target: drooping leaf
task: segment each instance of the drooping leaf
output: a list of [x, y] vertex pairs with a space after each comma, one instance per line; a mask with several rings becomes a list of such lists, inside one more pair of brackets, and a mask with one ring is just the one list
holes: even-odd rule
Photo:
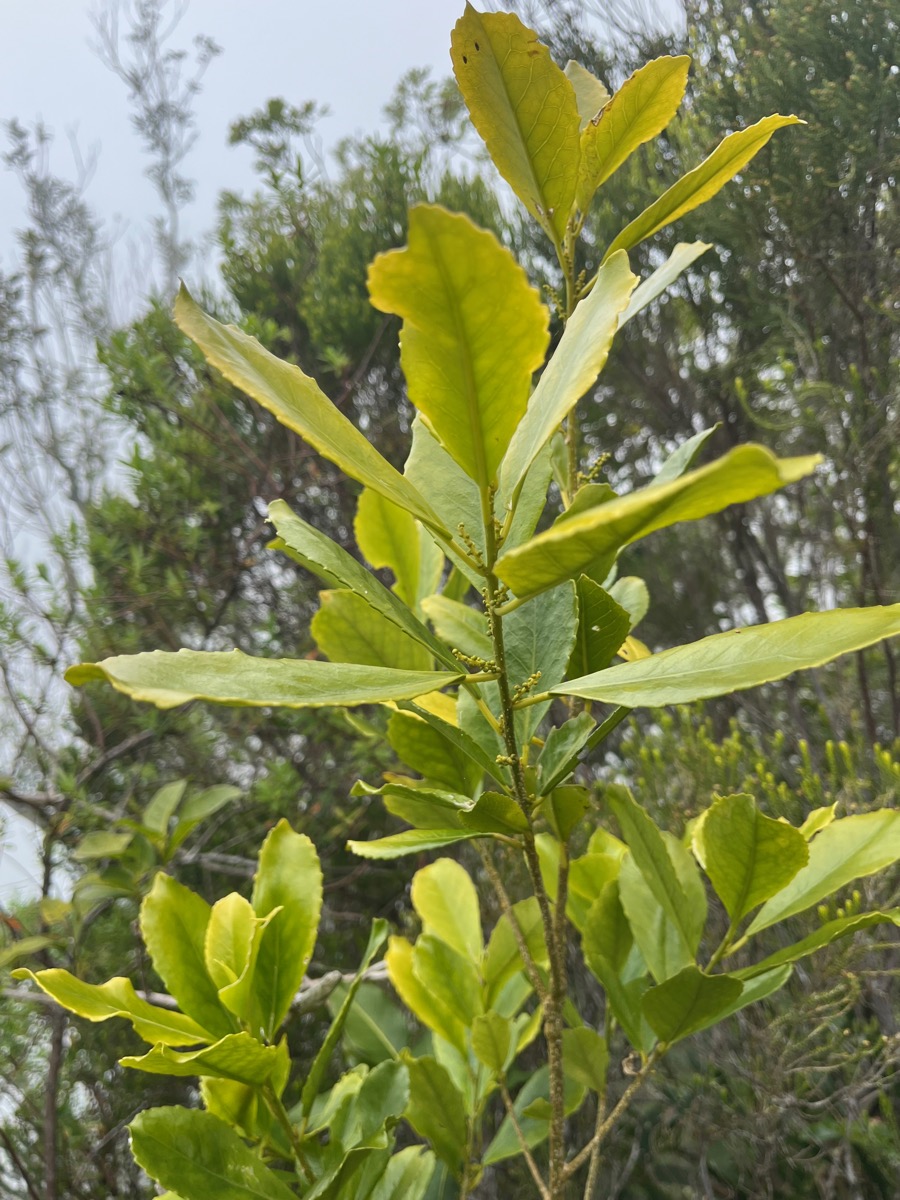
[[604, 84], [576, 60], [568, 60], [564, 72], [575, 92], [581, 130], [595, 118], [610, 99], [610, 94]]
[[308, 1117], [320, 1088], [326, 1070], [342, 1035], [343, 1029], [366, 971], [386, 941], [389, 931], [388, 921], [379, 918], [373, 921], [368, 942], [361, 963], [347, 989], [340, 1007], [335, 1015], [310, 1067], [301, 1094], [301, 1108], [304, 1117]]
[[199, 346], [209, 362], [231, 382], [273, 414], [281, 423], [297, 433], [350, 477], [378, 492], [445, 536], [447, 532], [427, 502], [411, 483], [397, 472], [366, 438], [325, 395], [314, 381], [297, 367], [277, 358], [264, 349], [258, 341], [235, 327], [222, 325], [203, 312], [182, 285], [175, 306], [175, 320], [181, 330]]
[[642, 1000], [644, 1015], [660, 1040], [666, 1043], [673, 1043], [708, 1025], [723, 1016], [741, 995], [744, 986], [739, 979], [728, 975], [706, 975], [694, 965], [689, 965], [676, 975], [644, 993]]
[[597, 1093], [602, 1093], [606, 1090], [609, 1055], [606, 1039], [594, 1030], [586, 1026], [563, 1030], [563, 1055], [566, 1074], [576, 1082]]
[[795, 116], [774, 115], [762, 119], [752, 126], [728, 135], [706, 160], [683, 176], [620, 233], [614, 240], [606, 252], [606, 259], [620, 249], [628, 250], [653, 234], [710, 199], [730, 180], [743, 169], [779, 128], [803, 122]]
[[354, 532], [357, 544], [368, 562], [377, 569], [389, 568], [395, 576], [395, 592], [413, 610], [423, 597], [431, 595], [439, 583], [444, 560], [443, 553], [423, 530], [411, 514], [370, 489], [365, 489], [360, 496], [354, 523]]
[[782, 890], [808, 861], [807, 844], [802, 834], [792, 826], [765, 816], [758, 811], [754, 798], [746, 793], [718, 798], [703, 815], [694, 832], [695, 852], [734, 925], [761, 903]]
[[432, 658], [428, 650], [371, 606], [366, 599], [352, 591], [340, 589], [319, 591], [320, 607], [312, 619], [310, 630], [319, 650], [333, 662], [358, 664], [409, 671], [428, 671], [432, 665]]
[[152, 1179], [190, 1200], [294, 1200], [294, 1192], [224, 1122], [210, 1113], [181, 1107], [147, 1109], [139, 1114], [129, 1126], [132, 1153], [138, 1163]]
[[235, 1031], [235, 1023], [220, 1001], [217, 987], [207, 972], [205, 960], [205, 940], [211, 909], [204, 899], [161, 871], [156, 876], [152, 887], [141, 905], [140, 916], [141, 933], [155, 969], [182, 1010], [219, 1038]]
[[[804, 911], [855, 879], [870, 875], [891, 865], [900, 858], [900, 809], [883, 809], [854, 815], [832, 822], [809, 842], [809, 861], [784, 889], [767, 901], [748, 927], [746, 933], [749, 937], [792, 915]], [[897, 620], [900, 625], [900, 605], [896, 605]]]
[[580, 154], [580, 120], [574, 87], [535, 35], [512, 13], [479, 13], [468, 4], [451, 35], [451, 56], [454, 72], [473, 122], [501, 175], [554, 242], [561, 243], [575, 195]]
[[410, 213], [408, 247], [380, 255], [369, 269], [369, 291], [375, 308], [402, 316], [401, 359], [410, 398], [443, 446], [469, 477], [484, 489], [495, 480], [498, 467], [527, 403], [532, 373], [542, 364], [548, 340], [547, 313], [514, 257], [489, 233], [476, 227], [468, 218], [434, 206], [417, 205]]
[[843, 937], [877, 924], [893, 924], [900, 927], [900, 907], [891, 910], [871, 912], [838, 918], [827, 922], [805, 938], [776, 952], [750, 967], [735, 971], [735, 975], [743, 980], [755, 979], [759, 975], [795, 962]]
[[131, 1022], [137, 1034], [147, 1043], [184, 1046], [213, 1041], [210, 1032], [184, 1013], [154, 1005], [137, 996], [129, 979], [118, 976], [100, 985], [87, 984], [64, 970], [55, 968], [35, 973], [22, 967], [12, 972], [16, 979], [30, 979], [64, 1008], [92, 1022], [100, 1022], [115, 1017], [121, 1017]]
[[588, 296], [577, 305], [527, 404], [527, 408], [512, 437], [502, 465], [500, 495], [504, 505], [515, 495], [529, 468], [582, 396], [592, 387], [604, 366], [622, 314], [638, 282], [630, 269], [627, 255], [623, 253], [609, 260], [600, 270], [594, 287]]
[[467, 871], [458, 863], [451, 859], [440, 859], [417, 872], [412, 881], [411, 894], [412, 903], [422, 922], [424, 932], [432, 934], [454, 948], [458, 953], [476, 963], [480, 961], [484, 946], [478, 896], [476, 889]]
[[293, 513], [284, 501], [275, 501], [268, 506], [269, 518], [279, 535], [272, 547], [281, 549], [331, 587], [348, 589], [364, 597], [373, 608], [427, 648], [446, 666], [455, 669], [457, 664], [447, 650], [415, 616], [397, 595], [383, 586], [378, 579], [357, 562], [353, 557], [325, 535]]
[[66, 679], [76, 687], [93, 680], [104, 680], [133, 699], [147, 701], [165, 710], [198, 699], [214, 703], [245, 706], [280, 706], [294, 708], [332, 706], [346, 707], [416, 697], [460, 681], [462, 673], [412, 671], [301, 659], [265, 659], [248, 656], [236, 649], [230, 652], [205, 652], [182, 649], [174, 653], [157, 651], [109, 658], [99, 663], [75, 666], [66, 671]]
[[568, 667], [568, 675], [579, 677], [604, 669], [609, 666], [616, 652], [628, 636], [632, 625], [630, 614], [615, 601], [610, 594], [592, 579], [582, 574], [576, 582], [579, 609], [578, 630], [574, 649]]
[[434, 1058], [426, 1055], [414, 1058], [408, 1054], [403, 1057], [409, 1071], [410, 1089], [409, 1103], [405, 1116], [416, 1132], [430, 1142], [436, 1155], [457, 1173], [465, 1161], [467, 1140], [467, 1117], [463, 1099], [446, 1068]]
[[817, 455], [779, 460], [762, 446], [748, 445], [738, 447], [716, 461], [661, 485], [652, 484], [593, 508], [575, 518], [559, 521], [521, 546], [503, 553], [496, 564], [497, 575], [520, 597], [530, 595], [575, 576], [602, 557], [617, 554], [622, 548], [653, 532], [682, 521], [691, 521], [770, 493], [811, 473], [822, 460]]
[[610, 101], [584, 128], [581, 135], [582, 152], [577, 191], [577, 205], [582, 212], [586, 212], [596, 191], [627, 159], [637, 148], [662, 132], [676, 114], [684, 94], [690, 63], [688, 56], [663, 56], [649, 62], [634, 72], [616, 92]]
[[687, 703], [729, 693], [783, 678], [798, 670], [815, 667], [900, 633], [900, 604], [890, 606], [809, 613], [764, 625], [733, 630], [655, 654], [644, 660], [624, 663], [580, 680], [569, 681], [551, 691], [631, 707]]
[[142, 1056], [128, 1056], [120, 1060], [120, 1065], [148, 1073], [180, 1077], [212, 1077], [226, 1079], [252, 1086], [264, 1086], [279, 1069], [279, 1059], [286, 1052], [273, 1045], [264, 1045], [248, 1033], [242, 1032], [226, 1036], [213, 1044], [194, 1051], [179, 1051], [160, 1044]]

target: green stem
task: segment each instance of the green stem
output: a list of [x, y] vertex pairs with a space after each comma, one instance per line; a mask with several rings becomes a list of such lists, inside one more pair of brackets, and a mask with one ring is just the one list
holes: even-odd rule
[[300, 1168], [309, 1183], [314, 1182], [315, 1177], [303, 1151], [301, 1140], [283, 1104], [275, 1092], [271, 1085], [266, 1085], [262, 1090], [263, 1097], [271, 1112], [287, 1136], [296, 1163]]

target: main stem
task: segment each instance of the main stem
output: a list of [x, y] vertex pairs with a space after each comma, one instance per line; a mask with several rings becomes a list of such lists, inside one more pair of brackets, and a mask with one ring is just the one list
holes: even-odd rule
[[482, 498], [486, 553], [485, 600], [494, 657], [497, 666], [501, 713], [500, 730], [504, 742], [505, 756], [511, 772], [514, 797], [529, 821], [529, 829], [523, 836], [526, 863], [540, 911], [549, 960], [549, 987], [542, 998], [544, 1034], [547, 1046], [551, 1113], [549, 1133], [549, 1174], [547, 1186], [549, 1200], [561, 1200], [565, 1186], [564, 1095], [564, 1075], [562, 1045], [563, 1021], [562, 1011], [567, 988], [565, 909], [568, 878], [568, 860], [563, 848], [560, 859], [557, 903], [563, 909], [554, 913], [542, 878], [532, 825], [532, 807], [515, 733], [515, 714], [506, 659], [502, 617], [497, 611], [500, 586], [493, 570], [497, 552], [492, 496], [486, 491]]

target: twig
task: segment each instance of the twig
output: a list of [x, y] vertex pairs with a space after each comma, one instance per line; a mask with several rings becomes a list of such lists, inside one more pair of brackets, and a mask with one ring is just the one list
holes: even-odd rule
[[536, 1185], [543, 1200], [551, 1200], [548, 1188], [532, 1155], [518, 1120], [515, 1108], [505, 1083], [501, 1083], [501, 1092], [508, 1114], [518, 1139], [523, 1156]]
[[656, 1064], [663, 1052], [658, 1046], [651, 1054], [641, 1069], [629, 1084], [607, 1118], [599, 1125], [590, 1141], [565, 1166], [562, 1173], [563, 1181], [571, 1178], [588, 1159], [596, 1147], [600, 1145], [628, 1107], [632, 1099]]

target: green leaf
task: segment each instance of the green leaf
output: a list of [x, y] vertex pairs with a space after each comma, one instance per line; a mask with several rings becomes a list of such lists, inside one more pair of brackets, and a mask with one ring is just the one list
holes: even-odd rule
[[779, 128], [803, 122], [795, 116], [774, 115], [764, 118], [750, 127], [727, 136], [710, 156], [697, 167], [684, 175], [619, 234], [606, 251], [606, 259], [620, 249], [628, 250], [672, 222], [709, 200], [730, 180], [743, 169]]
[[649, 594], [645, 581], [632, 575], [617, 579], [609, 588], [608, 593], [615, 602], [629, 614], [630, 622], [630, 630], [634, 629], [644, 617], [649, 607]]
[[563, 72], [571, 83], [575, 93], [581, 127], [582, 131], [586, 125], [595, 118], [610, 99], [610, 94], [602, 82], [588, 70], [575, 60], [569, 60]]
[[296, 515], [284, 501], [274, 501], [268, 508], [269, 519], [280, 536], [272, 545], [281, 549], [331, 587], [348, 589], [364, 597], [374, 609], [427, 648], [441, 661], [454, 670], [458, 665], [454, 658], [416, 617], [397, 595], [383, 586], [379, 580], [332, 540]]
[[630, 614], [615, 601], [610, 594], [592, 579], [585, 575], [580, 575], [576, 583], [579, 609], [578, 632], [574, 649], [568, 668], [568, 674], [580, 677], [607, 668], [629, 633], [632, 625]]
[[717, 798], [695, 827], [693, 838], [695, 853], [723, 903], [734, 927], [749, 912], [784, 888], [808, 860], [807, 843], [800, 831], [785, 823], [766, 817], [758, 811], [753, 797], [745, 793]]
[[589, 793], [583, 786], [571, 784], [558, 786], [545, 797], [539, 807], [540, 815], [545, 818], [556, 837], [562, 843], [568, 843], [572, 833], [588, 809], [590, 802]]
[[472, 1049], [478, 1060], [495, 1076], [504, 1076], [510, 1059], [510, 1052], [515, 1049], [512, 1043], [512, 1022], [495, 1011], [489, 1011], [474, 1018], [471, 1030]]
[[179, 824], [183, 821], [199, 822], [213, 815], [227, 804], [240, 797], [242, 789], [228, 785], [217, 785], [191, 795], [182, 804], [178, 812]]
[[300, 708], [330, 706], [351, 707], [357, 705], [413, 698], [460, 681], [464, 673], [409, 671], [300, 659], [264, 659], [247, 656], [237, 649], [230, 652], [205, 652], [182, 649], [175, 653], [157, 651], [109, 658], [99, 663], [74, 666], [66, 672], [66, 680], [77, 687], [91, 680], [106, 680], [118, 691], [166, 710], [199, 699], [215, 703], [240, 706]]
[[580, 680], [569, 681], [551, 691], [631, 707], [687, 703], [729, 693], [786, 677], [796, 671], [819, 666], [838, 657], [900, 634], [900, 604], [889, 606], [810, 613], [763, 625], [731, 630], [633, 662], [621, 664]]
[[476, 803], [470, 796], [429, 786], [412, 786], [419, 781], [410, 780], [408, 784], [401, 783], [402, 777], [396, 776], [380, 788], [374, 788], [362, 781], [358, 782], [351, 791], [351, 795], [380, 795], [387, 811], [405, 821], [416, 829], [449, 832], [463, 828], [460, 819], [461, 813], [471, 810]]
[[424, 1200], [430, 1182], [435, 1168], [435, 1158], [428, 1150], [421, 1146], [409, 1146], [391, 1157], [384, 1173], [367, 1200]]
[[[403, 1013], [393, 997], [377, 984], [363, 981], [344, 1023], [343, 1039], [352, 1060], [374, 1065], [388, 1058], [397, 1058], [409, 1039], [407, 1023]], [[339, 985], [328, 999], [329, 1010], [335, 1014], [346, 992], [346, 985]]]
[[466, 1046], [466, 1030], [458, 1016], [444, 1005], [421, 984], [414, 970], [414, 948], [405, 938], [391, 937], [385, 959], [389, 979], [394, 989], [405, 1006], [428, 1028], [465, 1054]]
[[645, 810], [636, 803], [628, 789], [618, 785], [612, 785], [605, 790], [604, 799], [615, 814], [635, 864], [666, 915], [680, 934], [689, 953], [695, 953], [706, 915], [704, 903], [702, 918], [698, 921], [699, 913], [693, 910], [701, 903], [693, 896], [689, 896], [678, 875], [670, 851], [670, 846]]
[[443, 553], [410, 513], [370, 489], [365, 489], [359, 498], [354, 525], [356, 542], [368, 562], [376, 569], [388, 568], [395, 574], [395, 592], [410, 608], [414, 608], [423, 597], [432, 595], [439, 584], [444, 561]]
[[[504, 913], [498, 920], [490, 936], [484, 956], [482, 971], [486, 989], [486, 999], [489, 1007], [495, 1007], [499, 996], [510, 979], [523, 969], [524, 965], [510, 919]], [[547, 969], [549, 962], [540, 910], [536, 898], [532, 896], [513, 905], [512, 912], [517, 923], [521, 930], [531, 957], [540, 968]]]
[[386, 860], [431, 850], [440, 850], [456, 843], [493, 835], [476, 831], [462, 831], [450, 828], [444, 829], [414, 829], [370, 841], [349, 840], [346, 844], [350, 852], [367, 859]]
[[706, 429], [680, 444], [675, 451], [666, 459], [658, 473], [654, 476], [653, 483], [658, 484], [667, 483], [684, 475], [691, 467], [709, 438], [720, 428], [720, 422]]
[[580, 121], [575, 90], [563, 71], [554, 63], [547, 48], [513, 13], [478, 13], [468, 3], [451, 36], [451, 56], [454, 72], [473, 122], [499, 172], [555, 244], [562, 241], [575, 196], [580, 156]]
[[131, 843], [134, 836], [134, 831], [123, 832], [106, 830], [88, 832], [80, 841], [72, 855], [76, 861], [86, 862], [104, 858], [119, 858]]
[[484, 945], [477, 891], [467, 871], [458, 863], [450, 859], [440, 859], [417, 872], [412, 881], [411, 892], [412, 903], [422, 922], [424, 932], [434, 935], [465, 957], [476, 963], [480, 962]]
[[258, 341], [233, 326], [224, 326], [204, 313], [182, 285], [175, 304], [175, 319], [180, 329], [200, 347], [209, 362], [232, 383], [273, 414], [281, 423], [294, 431], [351, 478], [383, 495], [444, 536], [448, 533], [422, 495], [384, 459], [365, 436], [335, 406], [312, 379], [295, 366], [278, 359], [263, 348]]
[[266, 926], [280, 910], [276, 909], [266, 918], [257, 918], [249, 902], [235, 892], [217, 901], [212, 909], [205, 937], [204, 954], [207, 971], [218, 990], [221, 1003], [242, 1021], [252, 1025], [254, 1016], [254, 975], [260, 943]]
[[502, 465], [500, 495], [504, 506], [516, 495], [529, 468], [582, 396], [591, 388], [605, 365], [612, 341], [638, 280], [631, 272], [627, 255], [623, 253], [604, 264], [589, 295], [577, 305], [527, 404], [527, 408], [512, 437]]
[[358, 664], [409, 671], [427, 671], [433, 664], [428, 650], [371, 606], [365, 598], [348, 589], [319, 591], [320, 607], [312, 619], [310, 631], [320, 651], [333, 662]]
[[170, 821], [181, 801], [186, 790], [187, 780], [178, 780], [158, 790], [151, 799], [144, 810], [142, 819], [145, 826], [153, 831], [163, 835], [167, 834]]
[[596, 726], [596, 722], [588, 713], [582, 712], [562, 724], [551, 729], [546, 739], [536, 764], [538, 772], [538, 793], [543, 796], [563, 781], [560, 777], [561, 771], [572, 758], [578, 754], [585, 744]]
[[463, 827], [471, 831], [512, 835], [527, 832], [530, 824], [518, 803], [505, 793], [487, 791], [482, 793], [471, 809], [459, 811], [459, 820]]
[[263, 1045], [247, 1032], [228, 1035], [211, 1045], [195, 1051], [178, 1051], [161, 1044], [142, 1056], [128, 1056], [120, 1059], [120, 1065], [148, 1073], [180, 1077], [212, 1077], [226, 1079], [252, 1086], [264, 1086], [280, 1068], [280, 1059], [287, 1052], [272, 1045]]
[[653, 532], [682, 521], [691, 521], [721, 511], [731, 505], [766, 495], [811, 473], [821, 461], [821, 456], [778, 459], [762, 446], [748, 445], [737, 447], [716, 461], [665, 484], [653, 484], [593, 508], [575, 518], [559, 521], [521, 546], [504, 552], [497, 561], [497, 574], [521, 598], [555, 585], [590, 567], [599, 558], [617, 554], [621, 549]]
[[137, 1162], [150, 1177], [166, 1188], [175, 1189], [189, 1200], [294, 1200], [294, 1194], [226, 1124], [210, 1113], [178, 1107], [152, 1109], [139, 1113], [129, 1127], [132, 1152]]
[[[711, 248], [711, 244], [697, 241], [692, 243], [677, 243], [667, 260], [642, 281], [632, 294], [627, 307], [622, 313], [619, 320], [618, 329], [622, 329], [624, 325], [660, 296], [694, 261]], [[663, 482], [657, 477], [657, 482]]]
[[660, 983], [673, 976], [694, 961], [694, 955], [685, 940], [685, 936], [651, 889], [647, 880], [637, 866], [633, 857], [629, 854], [621, 865], [618, 877], [619, 895], [635, 941], [644, 962], [655, 980]]
[[467, 794], [476, 790], [484, 773], [476, 762], [442, 731], [414, 713], [393, 713], [388, 725], [388, 741], [398, 758], [420, 774], [453, 792]]
[[[833, 821], [809, 842], [809, 863], [794, 876], [788, 886], [770, 899], [757, 914], [746, 931], [746, 936], [751, 936], [792, 915], [804, 911], [855, 879], [870, 875], [891, 865], [900, 858], [900, 809], [882, 809]], [[900, 622], [900, 605], [895, 605], [898, 615]]]
[[446, 1068], [431, 1056], [414, 1057], [405, 1053], [404, 1060], [409, 1071], [410, 1091], [409, 1104], [405, 1114], [407, 1120], [416, 1132], [430, 1142], [436, 1155], [457, 1173], [465, 1161], [467, 1141], [467, 1121], [464, 1100]]
[[468, 218], [437, 207], [420, 205], [410, 211], [408, 247], [379, 255], [369, 269], [369, 292], [375, 308], [402, 316], [401, 359], [410, 399], [449, 454], [483, 490], [495, 480], [498, 467], [526, 406], [533, 372], [542, 364], [548, 341], [548, 314], [518, 263], [492, 234], [475, 226]]
[[251, 903], [258, 917], [267, 917], [276, 907], [281, 909], [264, 931], [257, 956], [254, 989], [259, 1001], [262, 1025], [269, 1040], [282, 1022], [304, 977], [316, 940], [322, 901], [322, 874], [315, 848], [307, 836], [295, 833], [283, 818], [268, 835], [261, 848]]
[[451, 742], [496, 782], [504, 786], [508, 783], [505, 769], [496, 763], [495, 758], [491, 755], [461, 728], [444, 720], [435, 713], [417, 705], [400, 703], [397, 707], [404, 711], [413, 711], [436, 730], [446, 739]]
[[[647, 985], [641, 980], [625, 979], [626, 963], [632, 950], [633, 938], [630, 925], [620, 900], [618, 882], [612, 882], [603, 888], [589, 910], [582, 933], [582, 945], [587, 966], [603, 987], [612, 1013], [633, 1046], [643, 1051], [647, 1049], [652, 1037], [642, 1016], [640, 997]], [[645, 892], [655, 904], [651, 892], [643, 885]], [[634, 875], [640, 880], [638, 869], [633, 868]]]
[[609, 1054], [606, 1039], [592, 1029], [583, 1026], [578, 1028], [567, 1029], [563, 1031], [563, 1056], [566, 1075], [577, 1083], [599, 1094], [606, 1093]]
[[[547, 1114], [549, 1097], [549, 1072], [547, 1067], [540, 1067], [518, 1092], [513, 1104], [524, 1139], [530, 1149], [545, 1141], [549, 1134], [549, 1122]], [[508, 1115], [485, 1152], [482, 1161], [486, 1166], [520, 1154], [521, 1148], [518, 1136]], [[571, 1114], [580, 1106], [586, 1094], [585, 1087], [567, 1075], [565, 1082], [564, 1104], [566, 1113]]]
[[586, 212], [596, 191], [628, 158], [637, 148], [662, 132], [676, 114], [684, 94], [690, 63], [688, 56], [664, 56], [651, 61], [633, 73], [617, 91], [609, 102], [587, 125], [580, 134], [582, 150], [577, 192], [577, 205], [582, 212]]
[[795, 962], [843, 937], [874, 925], [891, 923], [900, 927], [900, 907], [891, 910], [871, 912], [838, 918], [827, 922], [805, 938], [776, 952], [750, 967], [735, 971], [735, 976], [743, 980], [753, 979], [761, 974]]
[[136, 1032], [145, 1042], [181, 1046], [214, 1040], [210, 1033], [185, 1014], [153, 1005], [138, 996], [128, 978], [116, 977], [101, 985], [86, 984], [63, 969], [51, 969], [35, 973], [25, 968], [18, 968], [12, 974], [17, 979], [29, 978], [64, 1008], [92, 1022], [101, 1022], [113, 1017], [121, 1017], [131, 1022]]
[[475, 1017], [481, 1014], [484, 1010], [479, 973], [473, 961], [450, 946], [440, 938], [424, 932], [415, 943], [413, 957], [413, 972], [424, 989], [445, 1008], [453, 1013], [469, 1029]]
[[57, 943], [56, 938], [40, 935], [33, 935], [20, 938], [0, 949], [0, 969], [5, 969], [12, 963], [22, 958], [26, 958]]
[[642, 1004], [646, 1019], [662, 1042], [673, 1043], [722, 1018], [744, 991], [741, 981], [729, 975], [706, 975], [692, 964], [671, 978], [644, 993]]
[[235, 1031], [235, 1021], [221, 1004], [216, 986], [205, 968], [205, 938], [211, 910], [205, 900], [161, 871], [155, 877], [152, 888], [143, 901], [140, 912], [141, 932], [155, 969], [182, 1010], [219, 1038]]
[[487, 632], [487, 621], [483, 610], [453, 600], [441, 595], [435, 595], [426, 599], [421, 606], [440, 638], [450, 647], [461, 650], [465, 654], [490, 661], [493, 656], [493, 647]]
[[345, 994], [340, 1007], [334, 1018], [309, 1070], [301, 1094], [301, 1107], [303, 1116], [307, 1118], [320, 1088], [325, 1072], [329, 1065], [362, 982], [364, 974], [388, 938], [389, 926], [386, 920], [379, 918], [373, 921], [368, 942], [359, 967]]

